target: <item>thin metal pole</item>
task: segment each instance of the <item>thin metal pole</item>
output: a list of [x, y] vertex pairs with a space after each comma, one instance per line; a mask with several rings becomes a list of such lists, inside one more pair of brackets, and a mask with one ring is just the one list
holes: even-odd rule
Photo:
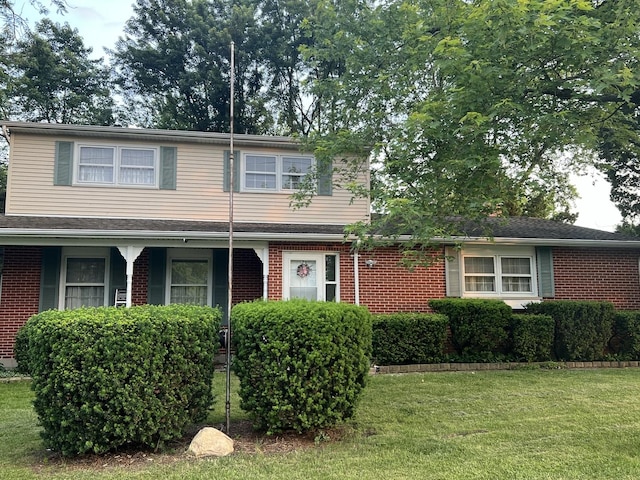
[[229, 228], [228, 251], [228, 275], [227, 308], [226, 367], [226, 400], [225, 404], [226, 420], [226, 434], [230, 435], [231, 395], [231, 357], [232, 335], [231, 316], [233, 284], [233, 216], [234, 185], [235, 181], [234, 174], [234, 97], [235, 69], [235, 49], [234, 42], [231, 42], [230, 63], [231, 68], [230, 77], [230, 143], [229, 166]]

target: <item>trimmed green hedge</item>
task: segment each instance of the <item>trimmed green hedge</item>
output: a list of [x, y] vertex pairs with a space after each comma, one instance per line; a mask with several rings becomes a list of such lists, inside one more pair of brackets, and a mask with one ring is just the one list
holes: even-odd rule
[[371, 316], [366, 308], [343, 303], [292, 301], [265, 302], [261, 301], [236, 305], [232, 310], [233, 344], [236, 349], [234, 368], [240, 380], [241, 408], [250, 413], [256, 427], [270, 434], [286, 430], [301, 432], [333, 425], [352, 416], [358, 399], [367, 379], [370, 363], [372, 330]]
[[610, 352], [623, 360], [636, 360], [640, 359], [640, 312], [636, 311], [619, 311], [614, 314], [613, 335], [609, 343]]
[[589, 361], [600, 360], [605, 357], [608, 343], [612, 335], [612, 327], [615, 310], [613, 304], [609, 302], [581, 301], [559, 301], [537, 303], [528, 304], [525, 310], [529, 313], [550, 315], [555, 322], [554, 352], [556, 359], [567, 361]]
[[441, 314], [397, 313], [397, 314], [373, 315], [373, 362], [379, 365], [388, 365], [433, 363], [442, 362], [447, 335], [448, 318]]
[[509, 333], [508, 329], [511, 321], [512, 313], [512, 308], [500, 300], [448, 298], [430, 300], [429, 305], [436, 312], [446, 315], [449, 319], [453, 345], [461, 357], [487, 360], [498, 355], [504, 354], [508, 347]]
[[511, 354], [516, 361], [524, 360], [528, 362], [536, 362], [552, 360], [555, 322], [551, 316], [547, 315], [521, 314], [513, 314], [511, 321]]
[[221, 313], [213, 308], [180, 305], [162, 306], [145, 305], [131, 308], [102, 307], [63, 311], [51, 310], [32, 317], [27, 324], [27, 355], [35, 393], [34, 406], [44, 430], [43, 435], [46, 446], [65, 455], [82, 454], [88, 452], [102, 453], [128, 444], [141, 445], [157, 448], [167, 441], [181, 437], [187, 427], [206, 418], [212, 399], [211, 386], [214, 366], [213, 357], [218, 348], [218, 335]]

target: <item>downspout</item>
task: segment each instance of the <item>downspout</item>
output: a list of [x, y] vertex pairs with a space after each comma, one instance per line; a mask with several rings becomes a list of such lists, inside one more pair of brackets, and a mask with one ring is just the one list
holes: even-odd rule
[[356, 305], [360, 305], [360, 287], [359, 282], [360, 284], [359, 275], [359, 254], [357, 250], [355, 250], [353, 255], [354, 265], [354, 299]]

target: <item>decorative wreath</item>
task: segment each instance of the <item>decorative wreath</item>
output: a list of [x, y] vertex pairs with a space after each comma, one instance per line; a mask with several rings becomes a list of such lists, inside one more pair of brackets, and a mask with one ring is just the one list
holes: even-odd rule
[[297, 266], [297, 275], [301, 278], [306, 278], [311, 272], [311, 267], [305, 262]]

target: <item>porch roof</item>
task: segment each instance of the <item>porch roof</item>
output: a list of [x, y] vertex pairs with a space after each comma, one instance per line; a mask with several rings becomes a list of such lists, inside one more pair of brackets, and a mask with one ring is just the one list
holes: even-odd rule
[[[57, 243], [62, 240], [70, 241], [75, 240], [117, 240], [138, 241], [146, 244], [162, 242], [216, 241], [220, 242], [228, 240], [228, 222], [145, 219], [66, 217], [27, 216], [15, 215], [0, 215], [0, 245]], [[506, 219], [491, 218], [481, 225], [471, 222], [458, 222], [461, 234], [457, 237], [433, 240], [442, 243], [482, 243], [559, 246], [620, 247], [640, 248], [640, 238], [541, 219], [522, 217], [513, 217]], [[234, 238], [241, 241], [342, 242], [345, 238], [345, 225], [331, 224], [255, 223], [234, 223]], [[411, 237], [402, 234], [396, 238], [401, 242]]]

